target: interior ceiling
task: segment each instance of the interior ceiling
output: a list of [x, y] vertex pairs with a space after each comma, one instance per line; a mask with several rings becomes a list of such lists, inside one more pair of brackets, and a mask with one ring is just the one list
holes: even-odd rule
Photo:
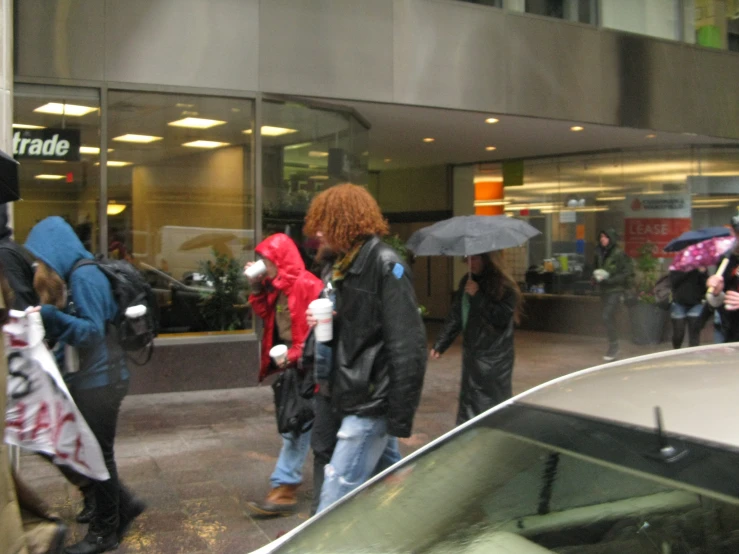
[[[668, 133], [645, 130], [516, 116], [497, 115], [492, 113], [463, 111], [390, 104], [342, 101], [341, 104], [354, 109], [371, 124], [369, 169], [374, 170], [395, 169], [444, 164], [462, 164], [478, 162], [494, 162], [508, 159], [541, 157], [561, 154], [619, 149], [654, 149], [681, 146], [719, 144], [739, 145], [739, 141], [734, 141], [690, 134]], [[584, 131], [572, 132], [569, 127], [582, 124]], [[499, 123], [487, 124], [485, 118], [498, 117]], [[433, 143], [422, 142], [425, 137], [435, 138]], [[496, 151], [485, 151], [486, 146], [496, 146]], [[655, 133], [654, 139], [646, 137]]]

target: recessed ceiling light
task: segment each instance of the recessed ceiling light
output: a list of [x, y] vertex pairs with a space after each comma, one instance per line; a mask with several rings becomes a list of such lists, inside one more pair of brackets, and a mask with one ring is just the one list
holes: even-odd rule
[[184, 146], [189, 147], [200, 148], [204, 148], [209, 149], [216, 148], [228, 145], [229, 143], [215, 141], [201, 140], [197, 140], [182, 144]]
[[652, 139], [656, 138], [657, 135], [652, 133], [645, 135], [646, 140], [647, 139]]
[[194, 108], [195, 106], [194, 104], [188, 103], [176, 103], [175, 107], [176, 106], [178, 108]]
[[133, 134], [126, 134], [112, 139], [116, 141], [138, 143], [149, 143], [157, 141], [162, 140], [162, 137], [145, 135]]
[[584, 127], [580, 126], [573, 126], [569, 129], [574, 132], [579, 132], [584, 130]]
[[492, 117], [485, 119], [485, 122], [489, 124], [494, 124], [499, 122], [499, 119]]
[[[106, 163], [107, 166], [112, 167], [122, 167], [130, 165], [132, 165], [132, 162], [116, 160], [108, 160]], [[97, 161], [94, 165], [98, 166], [101, 164]]]
[[15, 123], [11, 126], [15, 129], [43, 129], [46, 127], [35, 125]]
[[65, 179], [65, 175], [49, 174], [40, 174], [35, 176], [35, 179], [42, 180], [58, 180]]
[[51, 114], [72, 116], [76, 117], [83, 116], [91, 112], [99, 110], [97, 109], [99, 108], [86, 106], [69, 104], [55, 103], [49, 103], [35, 109], [34, 112]]
[[329, 178], [328, 176], [324, 175], [313, 175], [315, 176], [310, 176], [309, 179], [316, 180], [328, 180]]
[[428, 138], [423, 138], [423, 142], [427, 143], [431, 143], [435, 141], [435, 139], [430, 137], [426, 137]]
[[605, 196], [601, 197], [596, 197], [596, 201], [618, 201], [625, 200], [627, 196]]
[[80, 146], [79, 151], [82, 154], [93, 154], [97, 155], [100, 151], [99, 147], [84, 146]]
[[313, 143], [311, 142], [301, 142], [303, 143], [298, 143], [290, 145], [285, 146], [284, 149], [287, 150], [294, 150], [304, 148], [311, 145]]
[[169, 126], [183, 127], [188, 128], [206, 129], [227, 123], [225, 121], [192, 117], [186, 117], [186, 118], [168, 123]]
[[486, 146], [485, 149], [487, 151], [495, 151], [497, 148], [494, 146]]
[[385, 158], [384, 161], [386, 163], [388, 163], [392, 161], [391, 158]]
[[107, 215], [117, 215], [121, 213], [126, 209], [126, 205], [124, 204], [110, 203], [107, 206]]
[[322, 158], [330, 156], [328, 152], [320, 151], [310, 151], [308, 155], [310, 157]]
[[[297, 132], [297, 130], [288, 128], [277, 127], [265, 125], [261, 127], [261, 134], [265, 136], [269, 136], [273, 137], [280, 136]], [[248, 129], [243, 131], [244, 134], [251, 134], [253, 130]]]
[[42, 163], [53, 164], [63, 164], [67, 162], [64, 160], [42, 160]]

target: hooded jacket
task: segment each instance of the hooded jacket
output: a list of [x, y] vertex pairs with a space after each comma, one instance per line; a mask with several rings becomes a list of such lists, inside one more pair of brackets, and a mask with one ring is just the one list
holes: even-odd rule
[[31, 264], [30, 254], [26, 251], [11, 238], [13, 232], [8, 225], [7, 205], [3, 203], [0, 207], [0, 263], [10, 286], [14, 293], [13, 309], [22, 310], [38, 304], [38, 297], [33, 287], [33, 270]]
[[[596, 248], [596, 256], [595, 265], [596, 269], [603, 269], [609, 273], [608, 278], [600, 282], [600, 290], [602, 294], [622, 292], [631, 285], [631, 281], [633, 274], [633, 266], [631, 260], [616, 244], [616, 234], [615, 229], [601, 230], [598, 234], [598, 244]], [[600, 234], [603, 233], [609, 238], [609, 245], [604, 249], [600, 244]]]
[[122, 350], [106, 343], [107, 324], [115, 318], [118, 310], [108, 278], [94, 265], [83, 266], [72, 272], [72, 268], [79, 260], [95, 258], [84, 247], [71, 226], [60, 217], [54, 216], [40, 221], [30, 232], [25, 247], [36, 257], [57, 273], [66, 282], [68, 291], [68, 304], [63, 311], [51, 305], [42, 305], [41, 312], [47, 338], [59, 343], [77, 348], [79, 356], [79, 372], [65, 374], [65, 379], [72, 389], [89, 389], [101, 387], [128, 379], [129, 374], [125, 364], [125, 356]]
[[[514, 316], [517, 302], [515, 291], [507, 287], [499, 300], [492, 294], [481, 287], [477, 294], [470, 298], [470, 307], [466, 327], [463, 323], [462, 302], [468, 274], [461, 279], [450, 311], [433, 349], [440, 353], [445, 352], [459, 334], [463, 333], [462, 379], [456, 425], [459, 425], [492, 407], [512, 397], [512, 376], [514, 364]], [[471, 276], [477, 282], [485, 281], [486, 274], [480, 277]]]
[[302, 353], [305, 339], [309, 331], [306, 318], [306, 311], [310, 303], [318, 297], [323, 287], [323, 282], [308, 271], [294, 241], [282, 232], [264, 239], [255, 249], [258, 254], [276, 265], [279, 274], [273, 279], [265, 279], [264, 288], [260, 292], [250, 295], [249, 301], [254, 312], [264, 321], [264, 331], [262, 342], [259, 381], [263, 380], [270, 372], [270, 359], [269, 352], [273, 345], [277, 300], [281, 291], [287, 298], [287, 304], [290, 315], [292, 339], [288, 354], [288, 364], [296, 365]]

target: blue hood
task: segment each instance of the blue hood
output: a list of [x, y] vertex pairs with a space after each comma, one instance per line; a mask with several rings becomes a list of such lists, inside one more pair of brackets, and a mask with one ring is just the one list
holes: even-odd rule
[[87, 251], [71, 226], [63, 218], [56, 216], [51, 216], [36, 224], [31, 231], [26, 241], [25, 246], [33, 255], [51, 268], [66, 281], [73, 267], [82, 258], [93, 259], [94, 255]]

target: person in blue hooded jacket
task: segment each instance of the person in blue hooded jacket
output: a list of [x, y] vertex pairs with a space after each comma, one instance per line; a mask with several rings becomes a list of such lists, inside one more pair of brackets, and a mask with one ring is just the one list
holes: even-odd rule
[[87, 533], [83, 540], [67, 548], [67, 554], [91, 554], [115, 549], [135, 517], [143, 512], [145, 504], [132, 496], [119, 480], [114, 455], [114, 445], [118, 415], [121, 403], [128, 390], [129, 376], [124, 352], [114, 340], [108, 340], [107, 327], [117, 314], [118, 308], [108, 279], [96, 265], [75, 266], [80, 260], [93, 258], [92, 254], [86, 250], [70, 225], [61, 218], [56, 216], [43, 219], [30, 232], [24, 247], [39, 261], [33, 281], [41, 302], [40, 311], [48, 340], [54, 342], [64, 377], [73, 398], [99, 443], [110, 476], [110, 480], [94, 483], [95, 507]]

